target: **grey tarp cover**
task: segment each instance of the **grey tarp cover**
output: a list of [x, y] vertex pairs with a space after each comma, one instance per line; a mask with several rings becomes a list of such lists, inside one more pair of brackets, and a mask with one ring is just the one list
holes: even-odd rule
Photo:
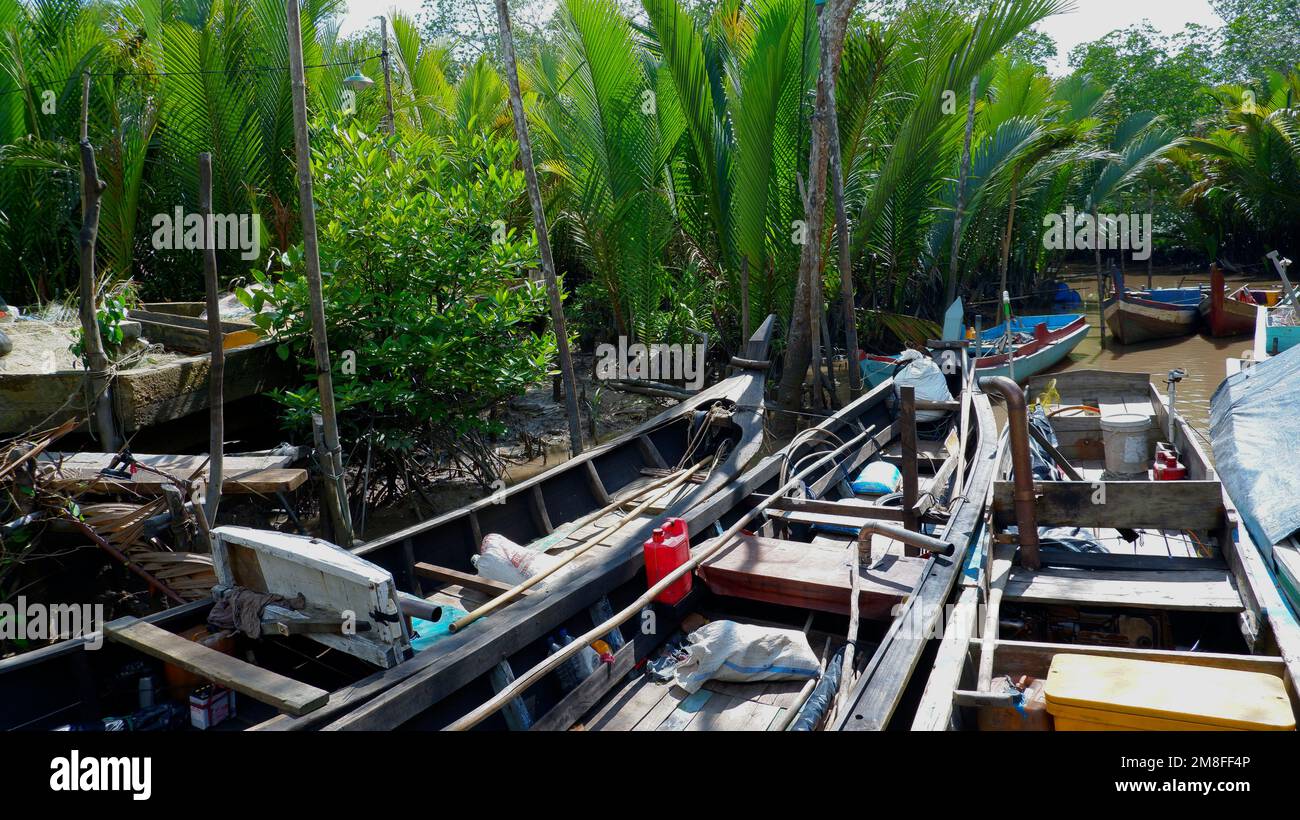
[[1300, 458], [1300, 346], [1278, 356], [1262, 361], [1224, 381], [1211, 399], [1211, 440], [1216, 469], [1234, 503], [1258, 533], [1268, 540], [1265, 546], [1277, 543], [1300, 528], [1300, 472], [1296, 465]]

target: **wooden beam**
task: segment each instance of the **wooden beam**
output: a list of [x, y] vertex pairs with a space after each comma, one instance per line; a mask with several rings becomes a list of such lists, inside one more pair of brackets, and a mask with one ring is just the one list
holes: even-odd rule
[[663, 457], [658, 449], [649, 436], [644, 434], [636, 437], [636, 444], [644, 460], [649, 466], [660, 469], [668, 469], [669, 465]]
[[1044, 569], [1036, 572], [1013, 567], [1006, 585], [1004, 600], [1008, 602], [1063, 605], [1090, 605], [1167, 610], [1240, 613], [1244, 606], [1227, 570], [1184, 570], [1171, 572], [1143, 571], [1090, 570], [1086, 572]]
[[[1219, 481], [1175, 481], [1035, 482], [1037, 523], [1041, 526], [1061, 526], [1171, 529], [1204, 531], [1213, 530], [1221, 524], [1224, 508]], [[994, 523], [1001, 528], [1015, 523], [1012, 481], [997, 481], [993, 488]]]
[[1224, 669], [1257, 672], [1283, 678], [1286, 673], [1286, 663], [1282, 658], [1271, 656], [1142, 649], [1075, 644], [1064, 644], [999, 640], [994, 643], [994, 674], [1028, 675], [1039, 678], [1046, 678], [1053, 658], [1058, 654], [1077, 654], [1195, 665]]
[[[903, 523], [906, 528], [913, 531], [919, 530], [915, 507], [919, 495], [918, 484], [916, 414], [915, 389], [909, 385], [900, 389], [900, 439], [902, 447], [902, 484], [904, 517]], [[912, 555], [917, 553], [909, 549], [905, 554]]]
[[422, 577], [432, 579], [448, 585], [459, 585], [493, 597], [503, 594], [511, 589], [511, 585], [478, 575], [463, 572], [449, 568], [431, 564], [426, 562], [417, 562], [414, 566], [416, 573]]
[[329, 699], [329, 693], [227, 655], [132, 617], [125, 617], [106, 624], [103, 630], [106, 638], [167, 662], [292, 715], [302, 715], [323, 705]]

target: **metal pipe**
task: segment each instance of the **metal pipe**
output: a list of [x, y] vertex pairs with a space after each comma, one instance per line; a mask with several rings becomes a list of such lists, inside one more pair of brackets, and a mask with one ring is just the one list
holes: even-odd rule
[[1018, 530], [1021, 564], [1032, 571], [1041, 568], [1035, 509], [1035, 496], [1031, 463], [1026, 400], [1023, 390], [1013, 381], [1007, 377], [997, 376], [980, 378], [979, 385], [982, 392], [997, 392], [1006, 401], [1014, 483], [1014, 504]]

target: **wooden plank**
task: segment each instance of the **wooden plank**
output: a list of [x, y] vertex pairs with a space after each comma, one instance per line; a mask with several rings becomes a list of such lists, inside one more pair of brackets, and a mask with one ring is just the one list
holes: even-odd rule
[[1006, 602], [1045, 604], [1092, 604], [1106, 606], [1216, 612], [1241, 612], [1244, 605], [1227, 570], [1188, 570], [1171, 572], [1096, 570], [1078, 571], [1049, 569], [1033, 572], [1013, 567], [1004, 596]]
[[[848, 615], [851, 590], [849, 561], [857, 559], [856, 544], [835, 547], [751, 536], [740, 536], [736, 541], [713, 556], [698, 570], [698, 574], [715, 593], [750, 599]], [[890, 555], [875, 568], [861, 566], [859, 601], [862, 619], [889, 620], [895, 606], [911, 593], [924, 568], [926, 559]]]
[[1045, 548], [1039, 551], [1044, 566], [1063, 568], [1094, 569], [1107, 569], [1137, 572], [1151, 571], [1174, 572], [1188, 570], [1225, 570], [1229, 567], [1224, 560], [1217, 558], [1204, 558], [1118, 553], [1076, 553], [1058, 549]]
[[971, 657], [972, 639], [976, 631], [979, 612], [979, 590], [973, 587], [964, 589], [946, 625], [945, 633], [912, 723], [912, 731], [946, 731], [953, 728], [953, 691], [959, 687]]
[[534, 522], [539, 530], [546, 534], [551, 533], [554, 529], [550, 520], [549, 515], [541, 489], [539, 485], [534, 485], [529, 492], [530, 509], [534, 518]]
[[799, 513], [811, 513], [824, 515], [849, 517], [860, 521], [872, 520], [903, 521], [903, 511], [898, 507], [885, 507], [860, 499], [819, 500], [815, 499], [783, 498], [774, 500], [768, 507], [769, 517], [778, 517], [782, 512]]
[[[1122, 527], [1167, 529], [1212, 530], [1219, 526], [1225, 509], [1218, 481], [1177, 481], [1035, 482], [1037, 524], [1041, 526]], [[994, 487], [994, 519], [999, 528], [1015, 524], [1012, 481], [996, 481]]]
[[667, 684], [657, 683], [644, 676], [640, 676], [611, 698], [607, 699], [593, 715], [585, 721], [585, 726], [588, 731], [630, 731], [661, 701], [666, 697], [672, 687]]
[[588, 485], [597, 501], [603, 506], [609, 504], [612, 500], [604, 484], [591, 460], [583, 461], [583, 472], [586, 477]]
[[563, 731], [568, 729], [601, 700], [605, 693], [632, 670], [635, 663], [635, 643], [627, 643], [615, 653], [613, 664], [602, 664], [559, 702], [533, 724], [533, 729], [539, 731]]
[[[667, 715], [659, 725], [655, 727], [654, 731], [683, 731], [689, 725], [712, 698], [714, 694], [706, 689], [701, 689], [689, 695], [678, 703], [673, 711]], [[726, 696], [717, 696], [721, 698]]]
[[103, 630], [107, 638], [169, 663], [290, 714], [301, 715], [320, 707], [329, 699], [329, 693], [222, 653], [132, 617], [125, 617], [106, 624]]
[[[494, 598], [512, 589], [510, 585], [482, 576], [468, 573], [424, 562], [416, 562], [414, 566], [416, 573], [422, 577], [432, 579], [447, 584], [456, 584], [477, 591]], [[522, 595], [528, 595], [527, 591]]]
[[679, 705], [690, 696], [685, 690], [674, 684], [656, 684], [665, 690], [663, 697], [658, 701], [631, 727], [631, 731], [656, 731], [667, 717], [676, 711]]
[[[52, 473], [43, 479], [43, 484], [59, 491], [81, 491], [104, 494], [124, 494], [157, 495], [162, 493], [162, 487], [172, 482], [168, 479], [151, 472], [140, 470], [127, 480], [100, 475], [100, 468], [65, 465], [56, 473]], [[222, 494], [258, 494], [265, 495], [292, 491], [306, 483], [309, 474], [305, 469], [287, 468], [244, 468], [228, 465], [223, 469]], [[191, 473], [177, 472], [171, 473], [182, 479], [188, 479]], [[201, 475], [206, 482], [206, 468]], [[230, 459], [236, 463], [240, 459]]]
[[995, 645], [994, 675], [1010, 674], [1014, 677], [1024, 675], [1045, 679], [1055, 654], [1079, 654], [1183, 664], [1256, 672], [1282, 678], [1286, 673], [1286, 663], [1282, 658], [1271, 656], [1142, 649], [1074, 644], [1063, 644], [998, 640]]
[[[904, 520], [903, 524], [906, 529], [913, 531], [919, 531], [915, 507], [919, 496], [915, 390], [910, 385], [900, 389], [900, 438], [902, 458], [901, 464]], [[909, 547], [906, 555], [919, 555], [919, 550]]]
[[978, 448], [970, 461], [970, 471], [964, 496], [953, 501], [949, 523], [937, 536], [958, 545], [952, 557], [933, 556], [928, 560], [925, 572], [914, 593], [908, 597], [903, 610], [895, 619], [854, 686], [850, 698], [851, 707], [838, 715], [836, 729], [850, 731], [879, 731], [887, 728], [936, 626], [945, 614], [944, 606], [950, 598], [984, 513], [991, 481], [996, 471], [998, 442], [994, 417], [988, 397], [978, 393], [972, 400], [973, 419], [972, 434], [977, 436]]
[[640, 435], [635, 439], [637, 447], [646, 463], [654, 467], [661, 469], [666, 469], [670, 466], [663, 457], [658, 449], [648, 435]]

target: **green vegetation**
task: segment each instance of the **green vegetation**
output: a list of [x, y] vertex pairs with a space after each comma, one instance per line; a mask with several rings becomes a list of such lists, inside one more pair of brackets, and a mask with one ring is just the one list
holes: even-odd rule
[[[1043, 247], [1044, 218], [1072, 207], [1077, 212], [1155, 212], [1158, 252], [1169, 258], [1250, 262], [1294, 237], [1300, 204], [1300, 0], [1215, 0], [1223, 27], [1191, 27], [1169, 38], [1141, 23], [1074, 49], [1065, 77], [1047, 73], [1056, 46], [1034, 26], [1070, 6], [1068, 0], [864, 1], [847, 20], [842, 40], [821, 38], [815, 4], [804, 0], [558, 0], [514, 0], [525, 102], [568, 309], [584, 345], [622, 333], [647, 342], [685, 340], [686, 329], [702, 330], [733, 351], [740, 341], [742, 291], [754, 324], [768, 311], [805, 322], [809, 278], [800, 261], [816, 257], [832, 325], [838, 323], [838, 245], [849, 241], [861, 339], [883, 345], [914, 316], [937, 319], [952, 292], [974, 300], [1041, 287], [1065, 255]], [[337, 374], [345, 433], [398, 453], [486, 428], [478, 420], [499, 400], [546, 375], [552, 348], [539, 295], [525, 273], [537, 260], [502, 78], [492, 3], [428, 0], [421, 23], [399, 15], [389, 22], [396, 139], [377, 138], [386, 117], [377, 32], [340, 39], [333, 24], [344, 0], [305, 0], [302, 15], [333, 349], [356, 351], [358, 376]], [[266, 320], [293, 356], [306, 359], [297, 250], [299, 221], [283, 5], [279, 0], [0, 0], [0, 294], [17, 303], [61, 297], [75, 286], [79, 182], [76, 161], [83, 71], [92, 72], [89, 133], [106, 183], [99, 248], [102, 289], [133, 278], [145, 299], [187, 299], [202, 293], [198, 253], [159, 250], [149, 239], [152, 215], [197, 210], [197, 153], [214, 153], [216, 212], [258, 214], [263, 242], [255, 264], [223, 251], [219, 268], [230, 285], [257, 278], [275, 309]], [[840, 237], [830, 216], [809, 236], [804, 197], [821, 172], [810, 168], [819, 70], [825, 41], [837, 57], [836, 102], [849, 235]], [[971, 161], [955, 255], [953, 228], [972, 88]], [[294, 424], [314, 404], [310, 391], [285, 395]], [[378, 82], [355, 92], [343, 80], [360, 71]]]

